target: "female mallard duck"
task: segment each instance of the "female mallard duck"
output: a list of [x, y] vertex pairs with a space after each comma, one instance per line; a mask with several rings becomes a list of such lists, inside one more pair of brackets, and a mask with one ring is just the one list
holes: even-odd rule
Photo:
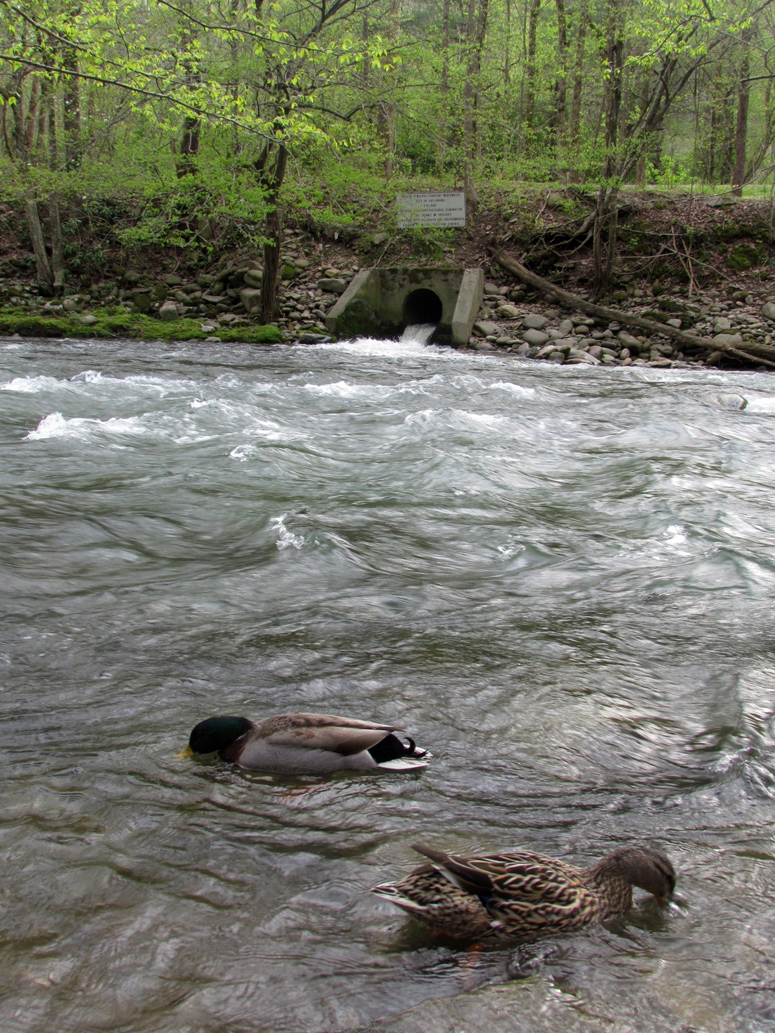
[[421, 865], [400, 881], [379, 885], [372, 890], [420, 919], [444, 936], [457, 939], [524, 938], [554, 932], [568, 931], [624, 913], [631, 907], [633, 885], [643, 889], [663, 901], [672, 896], [676, 879], [672, 864], [664, 854], [644, 846], [624, 847], [609, 854], [590, 868], [580, 869], [563, 862], [528, 852], [518, 852], [469, 857], [456, 856], [417, 845], [413, 848], [434, 863]]
[[246, 768], [272, 773], [325, 774], [340, 770], [386, 770], [403, 771], [424, 768], [430, 755], [428, 751], [418, 749], [410, 737], [406, 745], [393, 733], [404, 730], [397, 726], [316, 713], [293, 713], [274, 716], [257, 723], [243, 717], [223, 716], [209, 718], [196, 725], [191, 733], [188, 746], [179, 756], [202, 755], [217, 752], [222, 759]]

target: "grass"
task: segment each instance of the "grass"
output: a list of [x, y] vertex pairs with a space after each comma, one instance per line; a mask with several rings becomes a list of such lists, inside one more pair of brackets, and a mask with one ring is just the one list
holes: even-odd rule
[[105, 310], [96, 310], [92, 313], [98, 321], [92, 325], [83, 324], [79, 316], [48, 317], [31, 315], [27, 312], [7, 308], [0, 310], [0, 334], [17, 334], [27, 337], [62, 338], [67, 337], [110, 339], [127, 338], [131, 339], [177, 341], [184, 340], [204, 340], [209, 337], [218, 337], [222, 342], [233, 343], [264, 344], [280, 343], [284, 339], [281, 332], [275, 325], [245, 326], [231, 329], [219, 328], [213, 331], [204, 331], [198, 320], [182, 319], [163, 321], [138, 313], [113, 314]]

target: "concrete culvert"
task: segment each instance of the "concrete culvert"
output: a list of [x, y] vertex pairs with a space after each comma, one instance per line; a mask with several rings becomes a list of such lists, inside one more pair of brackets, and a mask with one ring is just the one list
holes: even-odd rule
[[434, 291], [427, 288], [422, 288], [411, 291], [406, 297], [403, 303], [403, 315], [406, 325], [425, 324], [438, 324], [442, 318], [443, 306], [440, 298]]

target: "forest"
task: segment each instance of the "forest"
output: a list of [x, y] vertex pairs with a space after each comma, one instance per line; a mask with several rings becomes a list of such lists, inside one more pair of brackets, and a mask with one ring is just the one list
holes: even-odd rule
[[314, 228], [389, 225], [397, 191], [464, 188], [471, 206], [497, 186], [529, 183], [580, 184], [595, 190], [594, 245], [597, 284], [606, 285], [616, 241], [618, 198], [621, 187], [767, 192], [773, 182], [774, 5], [736, 0], [276, 0], [0, 0], [1, 200], [22, 211], [39, 283], [56, 291], [84, 255], [73, 256], [77, 226], [101, 218], [114, 222], [122, 245], [212, 249], [220, 228], [263, 250], [262, 313], [268, 323], [275, 307], [283, 208]]

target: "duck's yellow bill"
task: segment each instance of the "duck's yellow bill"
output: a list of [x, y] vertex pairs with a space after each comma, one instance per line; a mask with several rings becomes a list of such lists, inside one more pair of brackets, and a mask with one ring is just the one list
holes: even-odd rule
[[175, 755], [175, 759], [189, 758], [193, 758], [195, 755], [189, 744], [187, 745], [184, 750]]

